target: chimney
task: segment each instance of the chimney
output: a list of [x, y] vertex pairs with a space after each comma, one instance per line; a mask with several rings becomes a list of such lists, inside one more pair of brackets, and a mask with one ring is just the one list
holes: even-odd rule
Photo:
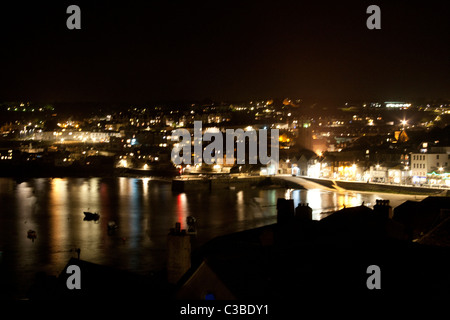
[[312, 208], [308, 206], [310, 205], [307, 203], [299, 203], [299, 204], [295, 210], [295, 219], [298, 221], [311, 221], [312, 219]]
[[376, 214], [381, 217], [387, 219], [392, 219], [393, 215], [393, 211], [392, 208], [389, 203], [389, 200], [376, 199], [376, 206], [375, 204], [373, 208], [375, 213]]
[[294, 203], [293, 199], [289, 199], [279, 198], [277, 200], [277, 223], [280, 224], [288, 224], [292, 222], [294, 217]]
[[168, 237], [168, 255], [167, 272], [168, 282], [175, 285], [191, 266], [191, 247], [190, 236], [187, 234], [185, 229], [181, 229], [181, 225], [178, 221], [175, 225], [175, 228], [171, 228]]

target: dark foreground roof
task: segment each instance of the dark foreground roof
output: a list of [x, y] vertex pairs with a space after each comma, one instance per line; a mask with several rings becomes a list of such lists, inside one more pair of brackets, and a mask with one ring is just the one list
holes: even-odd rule
[[450, 216], [450, 197], [442, 197], [430, 196], [420, 201], [406, 201], [394, 209], [394, 217], [392, 219], [404, 225], [408, 234], [411, 239], [419, 239], [438, 225], [445, 219]]
[[[111, 267], [96, 264], [74, 258], [71, 258], [58, 277], [53, 279], [48, 277], [37, 281], [34, 287], [30, 288], [30, 299], [52, 299], [75, 300], [79, 299], [86, 300], [92, 299], [94, 301], [111, 299], [114, 300], [129, 300], [160, 299], [168, 297], [168, 288], [165, 282], [161, 281], [159, 277], [149, 277]], [[81, 289], [68, 289], [66, 284], [68, 277], [72, 275], [72, 272], [67, 273], [67, 268], [72, 265], [79, 266], [81, 273]]]
[[450, 247], [450, 216], [440, 223], [434, 228], [418, 240], [419, 243], [429, 245]]
[[[197, 263], [179, 284], [177, 299], [203, 299], [207, 293], [219, 298], [229, 293], [237, 299], [297, 300], [301, 301], [323, 299], [384, 298], [395, 299], [424, 297], [450, 299], [450, 262], [447, 258], [450, 254], [450, 248], [427, 246], [393, 237], [387, 224], [376, 218], [372, 209], [363, 206], [344, 209], [321, 221], [301, 222], [297, 221], [284, 225], [277, 224], [217, 238], [205, 245], [196, 255]], [[378, 265], [381, 270], [382, 290], [368, 290], [366, 283], [369, 276], [366, 269], [371, 265]], [[209, 286], [207, 279], [212, 279], [211, 272], [216, 274], [215, 287]], [[202, 270], [206, 271], [203, 279], [201, 274]]]

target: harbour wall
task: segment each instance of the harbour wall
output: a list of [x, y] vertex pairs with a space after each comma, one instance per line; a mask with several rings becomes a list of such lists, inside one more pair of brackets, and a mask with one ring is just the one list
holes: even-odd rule
[[305, 189], [300, 183], [284, 180], [283, 178], [262, 176], [236, 176], [234, 177], [225, 177], [203, 178], [189, 178], [181, 179], [177, 178], [172, 180], [172, 190], [178, 192], [201, 191], [207, 191], [219, 189], [239, 189], [255, 187], [265, 187], [274, 185], [287, 188]]

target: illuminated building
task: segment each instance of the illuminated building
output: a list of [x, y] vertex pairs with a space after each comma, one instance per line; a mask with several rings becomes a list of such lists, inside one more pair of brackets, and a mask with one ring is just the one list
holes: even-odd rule
[[388, 109], [390, 109], [395, 110], [393, 109], [405, 110], [411, 107], [411, 103], [401, 102], [385, 102], [385, 107]]
[[[419, 183], [421, 184], [429, 182], [427, 179], [427, 175], [435, 172], [434, 176], [436, 179], [437, 175], [444, 174], [448, 165], [450, 161], [450, 154], [444, 153], [411, 153], [411, 168], [412, 182], [416, 184]], [[442, 170], [438, 169], [442, 168]]]

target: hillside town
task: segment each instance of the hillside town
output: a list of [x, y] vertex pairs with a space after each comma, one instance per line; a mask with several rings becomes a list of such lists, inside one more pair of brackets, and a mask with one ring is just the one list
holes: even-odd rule
[[[450, 188], [450, 126], [450, 101], [405, 102], [347, 102], [339, 105], [337, 111], [327, 112], [328, 107], [298, 99], [285, 98], [233, 103], [206, 101], [199, 103], [180, 103], [152, 106], [132, 106], [125, 109], [93, 104], [43, 104], [28, 102], [7, 102], [0, 105], [3, 115], [0, 131], [0, 173], [5, 176], [19, 172], [24, 175], [36, 176], [52, 174], [69, 175], [113, 175], [137, 172], [141, 174], [233, 174], [269, 175], [280, 174], [362, 182], [429, 186]], [[242, 128], [246, 131], [264, 129], [279, 129], [279, 163], [271, 163], [266, 166], [260, 165], [215, 164], [177, 165], [170, 163], [170, 153], [177, 141], [173, 141], [171, 133], [174, 128], [185, 128], [192, 131], [194, 121], [203, 121], [203, 131], [214, 130], [224, 133], [226, 129]]]

